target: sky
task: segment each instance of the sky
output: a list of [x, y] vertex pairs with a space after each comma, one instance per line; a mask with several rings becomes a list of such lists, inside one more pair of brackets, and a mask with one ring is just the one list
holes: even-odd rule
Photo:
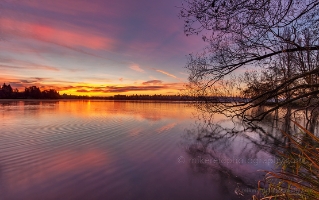
[[27, 87], [35, 85], [43, 89], [56, 89], [62, 94], [67, 94], [97, 96], [111, 96], [117, 94], [127, 95], [138, 94], [178, 94], [187, 82], [188, 75], [185, 67], [188, 54], [198, 52], [204, 47], [204, 43], [199, 36], [186, 36], [183, 31], [183, 20], [178, 17], [181, 0], [66, 0], [0, 0], [0, 81], [22, 91]]

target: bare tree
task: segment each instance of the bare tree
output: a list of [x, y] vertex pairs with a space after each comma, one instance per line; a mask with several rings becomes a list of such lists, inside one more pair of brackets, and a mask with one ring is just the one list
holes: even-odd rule
[[[200, 104], [204, 109], [225, 114], [232, 117], [239, 116], [248, 121], [262, 120], [270, 113], [280, 108], [294, 104], [300, 107], [313, 109], [318, 103], [319, 45], [319, 0], [207, 0], [184, 0], [181, 10], [180, 15], [185, 21], [184, 30], [186, 34], [203, 34], [203, 40], [208, 44], [202, 53], [189, 56], [187, 67], [190, 71], [189, 82], [189, 90], [193, 96], [207, 97]], [[245, 68], [250, 70], [236, 82], [231, 81], [237, 97], [242, 97], [241, 99], [233, 98], [231, 102], [224, 101], [218, 104], [209, 96], [227, 96], [228, 91], [224, 83], [230, 80], [230, 75], [238, 74], [239, 70]], [[271, 104], [262, 112], [255, 112], [259, 115], [250, 115], [252, 109]], [[252, 73], [252, 67], [257, 71]]]

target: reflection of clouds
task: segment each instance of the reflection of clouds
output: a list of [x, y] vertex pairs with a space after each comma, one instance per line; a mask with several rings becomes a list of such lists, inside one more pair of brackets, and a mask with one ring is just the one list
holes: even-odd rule
[[105, 152], [96, 150], [77, 151], [73, 150], [69, 150], [65, 151], [61, 151], [53, 154], [46, 155], [44, 152], [37, 156], [41, 158], [47, 158], [31, 164], [26, 167], [22, 166], [16, 166], [14, 171], [13, 169], [10, 174], [8, 171], [5, 175], [6, 180], [6, 184], [13, 188], [24, 188], [31, 187], [34, 185], [42, 183], [47, 183], [55, 179], [60, 178], [65, 179], [72, 178], [73, 175], [84, 171], [90, 171], [94, 169], [94, 168], [98, 169], [102, 166], [104, 166], [109, 162], [109, 158], [105, 154]]
[[157, 129], [156, 131], [157, 133], [161, 133], [169, 130], [175, 127], [177, 124], [176, 122], [172, 123], [166, 125], [162, 127]]
[[[210, 174], [215, 178], [222, 177], [218, 181], [220, 185], [224, 184], [226, 189], [231, 192], [235, 190], [235, 193], [240, 196], [246, 196], [251, 198], [251, 195], [255, 194], [251, 188], [257, 188], [257, 182], [264, 179], [262, 170], [268, 170], [273, 171], [283, 160], [282, 156], [285, 152], [282, 153], [278, 147], [283, 146], [287, 146], [289, 142], [279, 130], [283, 127], [293, 127], [290, 120], [287, 122], [276, 120], [281, 114], [277, 116], [271, 114], [267, 119], [255, 124], [247, 124], [237, 118], [222, 120], [214, 120], [216, 115], [212, 112], [202, 113], [198, 112], [199, 116], [194, 128], [187, 131], [185, 136], [186, 152], [189, 157], [189, 165], [192, 170], [197, 173], [205, 173]], [[236, 187], [235, 183], [240, 184], [240, 187]]]
[[[36, 119], [40, 121], [40, 116], [44, 117], [45, 115], [48, 116], [47, 114], [51, 112], [55, 112], [58, 109], [59, 101], [53, 100], [47, 100], [43, 101], [39, 100], [16, 100], [14, 101], [0, 100], [0, 121], [4, 124], [13, 124], [22, 128], [26, 128], [22, 125], [28, 123], [36, 118], [24, 118], [26, 114], [29, 116], [37, 117]], [[42, 121], [45, 118], [41, 118]]]
[[129, 135], [132, 136], [136, 136], [141, 133], [143, 129], [139, 128], [141, 129], [134, 129], [129, 132]]
[[[152, 199], [157, 198], [159, 193], [163, 193], [162, 199], [170, 199], [171, 195], [175, 193], [174, 199], [192, 199], [196, 198], [203, 199], [212, 196], [211, 186], [202, 182], [203, 178], [189, 173], [185, 166], [176, 164], [176, 156], [180, 154], [180, 150], [175, 143], [180, 140], [179, 132], [189, 125], [192, 108], [185, 108], [185, 104], [99, 101], [68, 101], [62, 100], [57, 103], [52, 103], [56, 110], [41, 110], [38, 118], [30, 117], [29, 112], [13, 112], [9, 114], [24, 123], [18, 127], [14, 124], [5, 128], [8, 133], [0, 141], [0, 155], [3, 172], [0, 177], [0, 190], [5, 192], [3, 199], [82, 199], [86, 196], [90, 199], [137, 199]], [[26, 128], [25, 121], [30, 118], [30, 127], [26, 130], [21, 131], [20, 127]], [[161, 134], [154, 134], [155, 130], [166, 131]], [[37, 108], [43, 108], [43, 103], [33, 106]], [[147, 118], [155, 118], [161, 120], [154, 122]], [[204, 191], [199, 194], [192, 191]], [[52, 106], [49, 102], [47, 106]], [[8, 145], [6, 140], [10, 140]]]
[[146, 120], [151, 121], [157, 121], [161, 120], [163, 116], [157, 113], [150, 113], [152, 114], [146, 113], [142, 113], [137, 117], [139, 117]]
[[[202, 115], [196, 123], [195, 128], [188, 130], [186, 135], [184, 137], [186, 152], [189, 157], [187, 160], [189, 165], [193, 172], [211, 174], [213, 178], [219, 182], [219, 185], [223, 185], [225, 192], [223, 193], [232, 193], [237, 188], [236, 183], [247, 188], [256, 188], [261, 173], [256, 171], [261, 169], [266, 170], [274, 166], [268, 161], [271, 158], [265, 145], [263, 140], [258, 137], [260, 133], [256, 129], [245, 127], [245, 125], [239, 121], [223, 120], [214, 120], [215, 116], [211, 113], [206, 115]], [[245, 193], [244, 196], [250, 198], [252, 194]], [[250, 132], [250, 134], [245, 134]], [[252, 135], [256, 137], [251, 137]]]

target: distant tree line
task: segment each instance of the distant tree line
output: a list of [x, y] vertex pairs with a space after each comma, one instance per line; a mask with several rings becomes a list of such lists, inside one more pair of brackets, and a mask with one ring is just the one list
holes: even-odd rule
[[143, 94], [137, 95], [138, 94], [132, 95], [122, 95], [106, 96], [108, 97], [102, 96], [91, 96], [83, 95], [83, 96], [63, 94], [61, 97], [63, 99], [92, 99], [111, 100], [123, 100], [134, 101], [145, 100], [164, 101], [192, 101], [194, 100], [192, 97], [183, 95], [155, 95], [147, 95]]
[[0, 99], [56, 99], [61, 98], [59, 92], [54, 89], [50, 89], [41, 91], [39, 87], [34, 86], [26, 87], [24, 91], [23, 92], [19, 92], [18, 89], [12, 89], [11, 84], [7, 85], [4, 83], [0, 88]]
[[179, 95], [144, 95], [140, 95], [134, 94], [136, 95], [114, 95], [113, 99], [118, 100], [161, 100], [178, 101], [185, 101], [190, 100], [187, 96]]
[[27, 87], [21, 92], [17, 89], [13, 89], [10, 84], [6, 85], [5, 82], [0, 88], [0, 99], [90, 99], [113, 100], [153, 100], [176, 101], [190, 101], [195, 100], [188, 96], [182, 95], [141, 95], [117, 95], [105, 97], [81, 95], [76, 95], [66, 94], [60, 95], [59, 92], [54, 89], [49, 89], [41, 91], [39, 87], [33, 86]]

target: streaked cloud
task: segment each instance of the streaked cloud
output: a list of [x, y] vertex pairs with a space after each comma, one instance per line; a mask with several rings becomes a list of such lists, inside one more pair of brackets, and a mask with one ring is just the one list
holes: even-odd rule
[[89, 86], [81, 85], [75, 86], [69, 89], [75, 90], [75, 92], [91, 94], [89, 93], [111, 93], [109, 94], [116, 93], [141, 92], [139, 93], [141, 93], [149, 91], [161, 91], [172, 90], [176, 92], [184, 89], [184, 85], [180, 83], [164, 83], [160, 80], [149, 80], [151, 81], [146, 81], [136, 85], [118, 85], [98, 86]]
[[76, 92], [87, 93], [90, 91], [83, 89], [79, 89], [81, 90], [76, 90]]
[[187, 76], [189, 76], [189, 74], [182, 72], [178, 72], [181, 74]]
[[156, 69], [156, 71], [171, 77], [176, 79], [178, 78], [174, 75], [162, 70]]
[[131, 65], [129, 68], [135, 71], [139, 72], [143, 72], [145, 71], [138, 66], [139, 65], [133, 64], [135, 65]]
[[160, 80], [152, 80], [144, 82], [143, 81], [142, 85], [161, 85], [163, 82]]
[[144, 91], [150, 91], [167, 89], [167, 87], [165, 86], [107, 86], [102, 89], [100, 88], [88, 90], [86, 89], [80, 89], [76, 90], [76, 92], [87, 93], [94, 92], [111, 93], [123, 93], [127, 92]]
[[112, 14], [115, 15], [116, 13], [114, 10], [110, 9], [107, 10], [99, 5], [92, 1], [72, 0], [68, 0], [66, 4], [66, 0], [55, 0], [37, 1], [32, 0], [34, 1], [27, 0], [29, 1], [24, 1], [18, 2], [21, 4], [38, 9], [59, 13], [74, 15], [81, 13], [105, 13], [103, 14], [108, 15]]
[[55, 67], [45, 66], [38, 65], [32, 66], [20, 66], [6, 65], [0, 64], [0, 68], [14, 69], [18, 69], [20, 70], [24, 69], [29, 70], [27, 69], [32, 70], [43, 70], [56, 71], [60, 71], [59, 69]]
[[33, 39], [35, 40], [52, 43], [66, 47], [83, 47], [96, 50], [101, 49], [111, 49], [114, 43], [112, 39], [105, 36], [99, 36], [84, 29], [74, 30], [69, 30], [65, 28], [61, 27], [51, 26], [45, 24], [41, 24], [32, 22], [18, 20], [7, 18], [0, 19], [1, 28], [3, 32], [10, 36], [16, 36]]
[[119, 86], [121, 87], [115, 86], [107, 86], [104, 91], [104, 92], [115, 93], [121, 93], [135, 91], [150, 91], [166, 89], [166, 87], [162, 86]]

